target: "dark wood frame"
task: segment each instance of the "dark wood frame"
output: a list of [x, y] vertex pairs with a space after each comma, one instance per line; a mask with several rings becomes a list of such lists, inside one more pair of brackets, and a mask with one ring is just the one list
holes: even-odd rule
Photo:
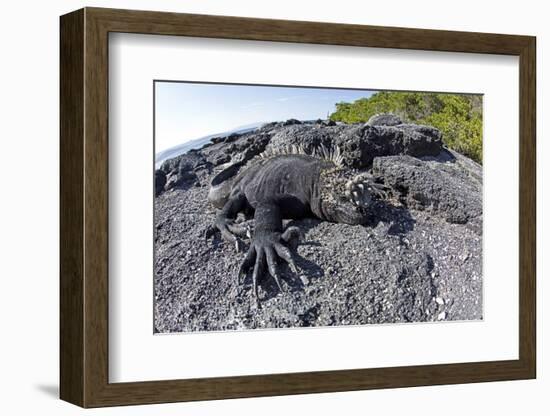
[[[60, 183], [60, 236], [60, 395], [63, 400], [85, 407], [90, 407], [342, 391], [536, 378], [536, 314], [535, 237], [536, 227], [535, 112], [536, 98], [535, 82], [536, 42], [535, 37], [336, 24], [91, 8], [85, 8], [60, 17], [60, 58], [61, 74], [60, 107], [61, 162]], [[519, 56], [520, 73], [519, 134], [520, 179], [519, 326], [519, 359], [515, 360], [281, 374], [126, 383], [109, 383], [108, 378], [108, 36], [109, 32], [117, 32], [358, 46], [511, 55]]]

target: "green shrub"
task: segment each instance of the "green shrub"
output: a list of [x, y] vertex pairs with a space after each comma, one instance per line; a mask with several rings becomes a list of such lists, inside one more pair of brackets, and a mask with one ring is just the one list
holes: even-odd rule
[[400, 116], [404, 121], [413, 123], [430, 125], [441, 130], [444, 144], [448, 147], [473, 159], [482, 164], [482, 95], [435, 93], [383, 92], [378, 92], [367, 98], [362, 98], [351, 103], [342, 102], [336, 104], [336, 111], [329, 116], [331, 120], [349, 123], [366, 122], [373, 115], [383, 113], [392, 113]]

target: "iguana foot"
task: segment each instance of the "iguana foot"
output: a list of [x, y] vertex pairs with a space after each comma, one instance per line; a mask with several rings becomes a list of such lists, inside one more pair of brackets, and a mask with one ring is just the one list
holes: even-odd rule
[[221, 234], [223, 239], [230, 243], [234, 245], [237, 252], [239, 252], [243, 244], [242, 240], [238, 237], [246, 238], [244, 237], [251, 238], [252, 232], [250, 226], [244, 226], [236, 223], [232, 220], [223, 218], [223, 219], [218, 218], [215, 224], [209, 227], [206, 232], [206, 238], [208, 238], [215, 234], [218, 230]]
[[291, 248], [295, 249], [300, 241], [304, 239], [304, 235], [302, 231], [299, 227], [294, 226], [290, 226], [282, 233], [281, 238], [284, 242], [288, 244]]
[[285, 291], [283, 287], [278, 269], [277, 263], [278, 257], [287, 262], [292, 272], [298, 275], [298, 270], [296, 266], [290, 250], [283, 243], [293, 240], [297, 233], [301, 233], [297, 227], [290, 227], [284, 233], [274, 232], [258, 232], [255, 234], [245, 258], [238, 272], [238, 284], [240, 284], [242, 279], [253, 266], [252, 281], [253, 279], [253, 294], [257, 307], [261, 308], [258, 292], [258, 283], [265, 270], [266, 262], [269, 273], [275, 281], [281, 293]]

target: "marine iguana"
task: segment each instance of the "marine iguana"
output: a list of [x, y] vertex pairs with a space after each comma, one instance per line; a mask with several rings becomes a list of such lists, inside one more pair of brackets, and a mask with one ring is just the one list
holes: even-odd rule
[[[275, 281], [280, 291], [284, 291], [277, 266], [278, 257], [287, 262], [293, 273], [298, 273], [292, 254], [287, 246], [301, 236], [300, 228], [292, 226], [283, 231], [282, 219], [297, 219], [307, 217], [315, 217], [322, 220], [353, 225], [365, 224], [368, 219], [368, 209], [376, 199], [386, 196], [385, 186], [376, 182], [370, 174], [360, 172], [343, 166], [343, 158], [339, 148], [329, 149], [322, 147], [309, 154], [297, 145], [268, 151], [244, 165], [237, 163], [225, 169], [213, 178], [208, 196], [209, 202], [219, 209], [215, 223], [209, 233], [217, 229], [225, 240], [234, 244], [238, 250], [242, 243], [239, 237], [249, 236], [251, 243], [238, 274], [238, 282], [252, 267], [253, 295], [259, 308], [258, 281], [263, 272], [266, 262], [269, 273]], [[254, 213], [255, 226], [253, 234], [235, 221], [239, 212]]]

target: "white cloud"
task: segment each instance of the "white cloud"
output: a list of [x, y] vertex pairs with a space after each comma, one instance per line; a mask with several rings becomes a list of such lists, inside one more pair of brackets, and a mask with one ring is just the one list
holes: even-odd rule
[[304, 98], [306, 97], [302, 95], [298, 95], [300, 96], [295, 96], [285, 97], [277, 98], [276, 101], [281, 102], [285, 102], [290, 100], [294, 100]]

